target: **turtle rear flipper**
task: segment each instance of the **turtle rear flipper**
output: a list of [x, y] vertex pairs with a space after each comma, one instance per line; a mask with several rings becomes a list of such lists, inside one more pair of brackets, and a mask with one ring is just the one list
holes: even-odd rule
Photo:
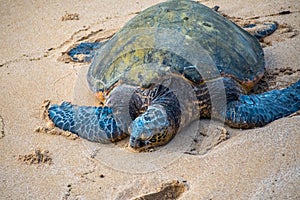
[[275, 22], [265, 22], [261, 24], [248, 24], [248, 25], [243, 27], [243, 28], [259, 40], [260, 40], [270, 35], [275, 32], [278, 27], [278, 24]]
[[238, 100], [229, 102], [227, 105], [227, 110], [225, 118], [227, 124], [233, 127], [238, 128], [249, 128], [260, 127], [265, 125], [275, 120], [289, 115], [299, 110], [300, 110], [300, 80], [288, 88], [280, 90], [274, 90], [260, 94], [254, 95], [240, 95]]
[[71, 49], [68, 53], [68, 54], [74, 62], [91, 62], [92, 59], [95, 55], [96, 51], [102, 47], [107, 41], [102, 41], [104, 42], [83, 42]]
[[50, 118], [58, 128], [77, 134], [77, 135], [90, 141], [97, 142], [105, 143], [117, 141], [123, 139], [127, 135], [121, 131], [119, 127], [117, 127], [116, 122], [112, 113], [112, 109], [108, 107], [79, 106], [73, 105], [67, 102], [64, 102], [60, 105], [52, 105], [48, 110]]

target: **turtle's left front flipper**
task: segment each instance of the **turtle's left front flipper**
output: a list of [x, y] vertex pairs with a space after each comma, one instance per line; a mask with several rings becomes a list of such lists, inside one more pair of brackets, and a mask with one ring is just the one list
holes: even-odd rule
[[58, 128], [74, 133], [81, 137], [94, 142], [99, 142], [103, 143], [112, 142], [120, 140], [127, 136], [120, 129], [117, 125], [112, 112], [112, 109], [108, 107], [79, 106], [73, 105], [67, 102], [64, 102], [60, 105], [52, 105], [48, 110], [50, 118]]
[[250, 128], [263, 126], [275, 120], [289, 115], [299, 110], [300, 110], [300, 79], [299, 81], [287, 88], [280, 90], [274, 90], [260, 94], [254, 95], [240, 95], [237, 100], [232, 101], [227, 104], [226, 123], [233, 127], [240, 128]]

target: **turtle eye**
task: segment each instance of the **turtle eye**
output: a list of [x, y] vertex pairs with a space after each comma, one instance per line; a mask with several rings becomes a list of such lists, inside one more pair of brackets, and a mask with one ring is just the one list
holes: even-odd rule
[[156, 137], [152, 137], [149, 141], [152, 143], [156, 143], [157, 140]]

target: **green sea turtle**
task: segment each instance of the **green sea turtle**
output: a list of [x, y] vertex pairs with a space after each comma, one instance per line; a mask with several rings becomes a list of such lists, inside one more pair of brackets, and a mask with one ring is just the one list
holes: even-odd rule
[[70, 131], [91, 141], [100, 142], [116, 141], [130, 135], [130, 147], [139, 150], [165, 144], [170, 141], [180, 129], [197, 119], [211, 117], [213, 113], [217, 113], [214, 117], [221, 119], [231, 127], [242, 128], [250, 128], [263, 126], [277, 119], [288, 115], [300, 109], [300, 81], [289, 87], [281, 90], [275, 90], [255, 95], [247, 94], [265, 73], [265, 65], [263, 51], [257, 39], [246, 31], [236, 25], [213, 10], [197, 2], [186, 0], [173, 0], [158, 4], [143, 11], [133, 18], [117, 33], [109, 40], [103, 44], [85, 44], [70, 52], [73, 56], [77, 50], [83, 47], [83, 52], [94, 57], [88, 72], [87, 79], [91, 90], [95, 92], [104, 105], [100, 106], [78, 106], [64, 101], [61, 105], [52, 105], [49, 109], [49, 118], [61, 129]]

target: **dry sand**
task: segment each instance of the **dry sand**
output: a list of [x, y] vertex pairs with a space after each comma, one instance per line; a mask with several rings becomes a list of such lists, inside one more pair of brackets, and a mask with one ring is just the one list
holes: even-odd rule
[[[104, 145], [91, 143], [71, 136], [67, 133], [55, 132], [48, 134], [34, 131], [37, 126], [45, 127], [45, 121], [40, 118], [43, 109], [41, 105], [44, 99], [49, 99], [55, 103], [63, 100], [72, 101], [77, 98], [78, 83], [86, 81], [80, 75], [88, 66], [87, 64], [67, 63], [59, 59], [64, 52], [73, 45], [83, 40], [105, 39], [119, 29], [138, 12], [160, 1], [118, 1], [114, 0], [92, 1], [2, 1], [0, 5], [1, 26], [0, 41], [0, 149], [2, 153], [0, 157], [0, 199], [129, 199], [133, 198], [150, 199], [174, 198], [178, 196], [182, 199], [300, 199], [300, 117], [296, 116], [280, 119], [264, 127], [250, 130], [241, 130], [216, 128], [218, 138], [205, 139], [209, 137], [191, 135], [192, 130], [185, 130], [175, 138], [174, 142], [155, 152], [140, 154], [128, 152], [122, 145]], [[201, 2], [211, 7], [219, 5], [220, 11], [240, 21], [237, 17], [256, 21], [275, 20], [280, 24], [280, 29], [265, 40], [265, 52], [270, 84], [270, 88], [278, 88], [286, 86], [299, 79], [300, 61], [299, 57], [300, 47], [300, 37], [297, 33], [300, 29], [300, 3], [296, 0], [287, 1], [281, 0], [262, 1], [254, 0], [244, 1], [209, 0]], [[291, 11], [285, 15], [279, 13], [283, 11]], [[227, 140], [226, 129], [231, 138]], [[86, 88], [87, 97], [91, 93]]]

